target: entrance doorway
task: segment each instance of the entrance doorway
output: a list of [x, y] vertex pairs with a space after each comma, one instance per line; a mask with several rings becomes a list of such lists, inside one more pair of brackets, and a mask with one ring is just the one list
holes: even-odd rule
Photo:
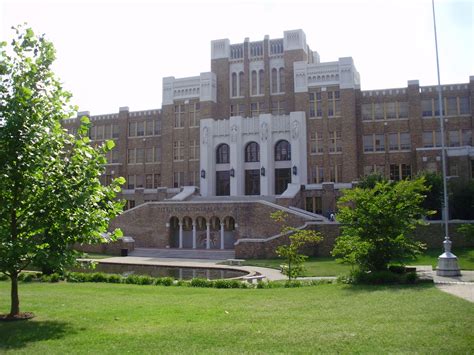
[[245, 170], [245, 195], [260, 195], [260, 172], [259, 168], [254, 170]]
[[216, 196], [229, 196], [230, 194], [230, 175], [229, 171], [217, 171], [216, 174]]
[[275, 169], [275, 193], [276, 195], [280, 195], [286, 190], [289, 183], [291, 183], [291, 169], [289, 168], [285, 168], [281, 169]]

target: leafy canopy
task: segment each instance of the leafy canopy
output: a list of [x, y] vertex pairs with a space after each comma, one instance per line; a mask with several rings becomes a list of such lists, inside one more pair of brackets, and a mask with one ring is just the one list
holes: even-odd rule
[[422, 177], [415, 180], [404, 180], [393, 183], [385, 181], [376, 182], [374, 188], [356, 188], [344, 191], [344, 195], [338, 201], [339, 212], [337, 216], [338, 221], [342, 223], [341, 234], [337, 239], [332, 254], [344, 262], [358, 265], [360, 269], [374, 271], [385, 270], [390, 262], [399, 261], [404, 258], [413, 257], [423, 250], [424, 245], [411, 239], [410, 233], [419, 224], [423, 224], [422, 217], [431, 213], [424, 209], [422, 205], [427, 189], [424, 178]]
[[[74, 259], [74, 253], [71, 247], [74, 243], [91, 243], [103, 240], [102, 234], [107, 231], [109, 220], [119, 214], [123, 204], [115, 199], [124, 181], [122, 178], [115, 179], [110, 186], [102, 186], [99, 179], [106, 162], [105, 153], [114, 147], [111, 141], [97, 147], [92, 147], [87, 136], [89, 120], [85, 117], [76, 136], [70, 135], [61, 126], [61, 120], [72, 116], [76, 109], [68, 104], [72, 95], [65, 90], [50, 68], [56, 56], [53, 44], [45, 39], [44, 35], [36, 36], [31, 29], [20, 26], [15, 29], [15, 37], [8, 48], [5, 42], [0, 43], [0, 116], [4, 121], [0, 128], [0, 272], [7, 274], [12, 280], [12, 316], [19, 313], [18, 301], [15, 297], [17, 274], [33, 262], [59, 271]], [[111, 234], [112, 239], [121, 235], [118, 230]]]

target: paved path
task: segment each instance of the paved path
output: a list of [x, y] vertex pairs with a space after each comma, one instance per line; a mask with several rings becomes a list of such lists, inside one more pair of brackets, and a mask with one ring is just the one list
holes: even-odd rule
[[436, 271], [433, 270], [431, 266], [416, 266], [418, 275], [423, 278], [432, 279], [436, 287], [442, 291], [446, 292], [464, 299], [474, 303], [474, 271], [462, 270], [461, 272], [461, 276], [451, 277], [443, 277], [436, 275]]

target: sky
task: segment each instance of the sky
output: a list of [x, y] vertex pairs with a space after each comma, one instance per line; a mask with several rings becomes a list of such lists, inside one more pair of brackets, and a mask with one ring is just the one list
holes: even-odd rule
[[[210, 70], [210, 40], [228, 38], [233, 43], [242, 43], [247, 36], [252, 41], [262, 40], [266, 34], [273, 38], [282, 38], [285, 30], [302, 29], [306, 34], [307, 44], [320, 55], [322, 62], [336, 60], [340, 57], [352, 56], [361, 77], [361, 90], [383, 89], [406, 87], [408, 80], [419, 80], [421, 85], [437, 85], [437, 77], [431, 0], [239, 0], [177, 1], [139, 0], [55, 0], [0, 0], [0, 41], [12, 39], [11, 26], [26, 22], [37, 33], [44, 33], [55, 44], [57, 59], [53, 68], [67, 89], [73, 93], [73, 102], [82, 111], [90, 111], [92, 115], [118, 112], [119, 107], [128, 106], [132, 111], [160, 108], [162, 100], [162, 77], [173, 76], [177, 78], [197, 75]], [[441, 84], [468, 83], [470, 75], [474, 75], [474, 0], [435, 0], [441, 79]]]

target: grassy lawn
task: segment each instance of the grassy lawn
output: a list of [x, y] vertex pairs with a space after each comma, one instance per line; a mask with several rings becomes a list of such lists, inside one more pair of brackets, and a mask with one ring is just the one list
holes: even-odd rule
[[[439, 291], [431, 284], [391, 287], [328, 285], [291, 289], [207, 289], [201, 288], [99, 284], [37, 283], [21, 283], [20, 288], [22, 310], [35, 312], [37, 316], [34, 320], [0, 324], [0, 353], [56, 354], [73, 353], [204, 353], [348, 353], [471, 353], [474, 346], [474, 306], [469, 302]], [[7, 312], [9, 307], [9, 282], [0, 282], [0, 313]]]
[[[335, 276], [349, 273], [351, 267], [348, 265], [338, 263], [332, 257], [310, 257], [305, 264], [306, 270], [304, 276]], [[461, 269], [468, 270], [474, 270], [474, 248], [459, 248], [453, 251], [458, 258]], [[438, 249], [430, 249], [420, 256], [414, 261], [407, 261], [407, 264], [412, 265], [430, 265], [437, 267], [438, 257], [442, 252]], [[243, 264], [266, 267], [279, 269], [279, 265], [282, 263], [282, 259], [250, 259]]]

